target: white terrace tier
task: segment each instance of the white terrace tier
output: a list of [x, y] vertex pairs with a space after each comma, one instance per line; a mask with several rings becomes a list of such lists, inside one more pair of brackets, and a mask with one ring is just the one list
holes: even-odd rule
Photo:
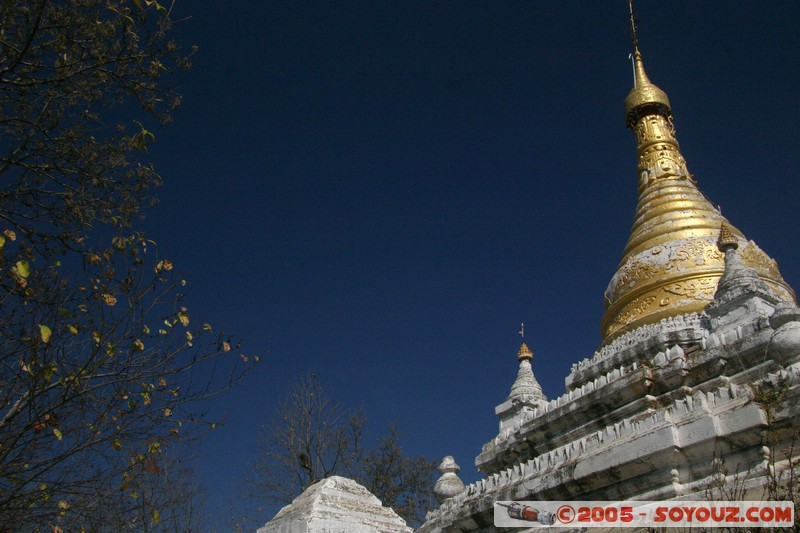
[[[573, 367], [562, 396], [531, 408], [518, 410], [512, 420], [498, 407], [501, 429], [496, 438], [484, 445], [475, 463], [488, 477], [468, 486], [430, 514], [420, 532], [491, 531], [493, 502], [497, 500], [585, 500], [703, 498], [717, 487], [737, 481], [754, 499], [761, 499], [767, 468], [783, 468], [783, 452], [791, 448], [795, 423], [800, 413], [800, 310], [793, 303], [781, 302], [753, 269], [745, 267], [734, 252], [726, 253], [726, 272], [714, 299], [704, 312], [672, 317], [629, 331]], [[768, 390], [782, 392], [783, 407], [768, 421], [757, 392]]]

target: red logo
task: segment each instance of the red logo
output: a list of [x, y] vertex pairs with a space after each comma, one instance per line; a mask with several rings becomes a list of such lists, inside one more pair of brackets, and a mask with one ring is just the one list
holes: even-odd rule
[[561, 523], [568, 524], [572, 522], [575, 518], [575, 512], [572, 506], [566, 505], [562, 505], [557, 509], [556, 514], [557, 518]]

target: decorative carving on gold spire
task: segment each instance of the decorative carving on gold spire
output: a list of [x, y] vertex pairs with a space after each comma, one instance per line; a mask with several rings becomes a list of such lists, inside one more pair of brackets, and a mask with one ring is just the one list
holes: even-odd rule
[[724, 255], [717, 247], [717, 238], [722, 224], [733, 239], [747, 242], [741, 250], [742, 260], [765, 280], [781, 300], [795, 301], [794, 293], [782, 278], [774, 261], [725, 219], [698, 189], [694, 180], [688, 171], [675, 134], [670, 104], [667, 95], [647, 78], [638, 45], [638, 39], [631, 5], [631, 25], [634, 42], [634, 87], [625, 101], [626, 124], [636, 135], [638, 162], [638, 201], [632, 229], [620, 263], [605, 292], [605, 311], [601, 324], [601, 332], [605, 342], [638, 326], [656, 322], [665, 317], [700, 311], [711, 301], [724, 268]]

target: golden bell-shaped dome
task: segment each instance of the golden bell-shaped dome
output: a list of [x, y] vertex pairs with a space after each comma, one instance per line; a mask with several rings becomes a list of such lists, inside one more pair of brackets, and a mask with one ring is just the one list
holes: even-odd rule
[[666, 93], [651, 83], [645, 73], [641, 55], [637, 49], [634, 55], [634, 88], [625, 100], [626, 124], [635, 132], [637, 144], [639, 197], [632, 229], [620, 263], [605, 292], [605, 312], [600, 326], [605, 343], [622, 333], [669, 316], [702, 311], [712, 298], [724, 269], [724, 256], [717, 247], [717, 240], [723, 221], [727, 225], [729, 233], [741, 242], [739, 247], [743, 262], [768, 283], [779, 298], [794, 301], [794, 293], [781, 277], [775, 261], [767, 256], [755, 243], [747, 241], [741, 232], [727, 221], [699, 190], [688, 170], [675, 135], [670, 105]]

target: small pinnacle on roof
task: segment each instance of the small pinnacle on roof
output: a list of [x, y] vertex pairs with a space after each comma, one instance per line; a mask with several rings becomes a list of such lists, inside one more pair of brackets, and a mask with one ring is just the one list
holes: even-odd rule
[[720, 226], [720, 230], [717, 245], [718, 249], [723, 253], [730, 249], [735, 251], [738, 247], [738, 239], [731, 231], [727, 225], [723, 222]]
[[519, 363], [519, 367], [517, 375], [507, 399], [517, 403], [533, 405], [538, 402], [546, 402], [547, 400], [531, 369], [531, 361], [533, 353], [524, 341], [520, 346], [517, 357]]
[[453, 456], [445, 456], [442, 462], [437, 468], [442, 475], [436, 483], [434, 487], [434, 493], [440, 504], [447, 499], [457, 495], [465, 490], [465, 486], [462, 480], [457, 475], [461, 468], [456, 464]]

